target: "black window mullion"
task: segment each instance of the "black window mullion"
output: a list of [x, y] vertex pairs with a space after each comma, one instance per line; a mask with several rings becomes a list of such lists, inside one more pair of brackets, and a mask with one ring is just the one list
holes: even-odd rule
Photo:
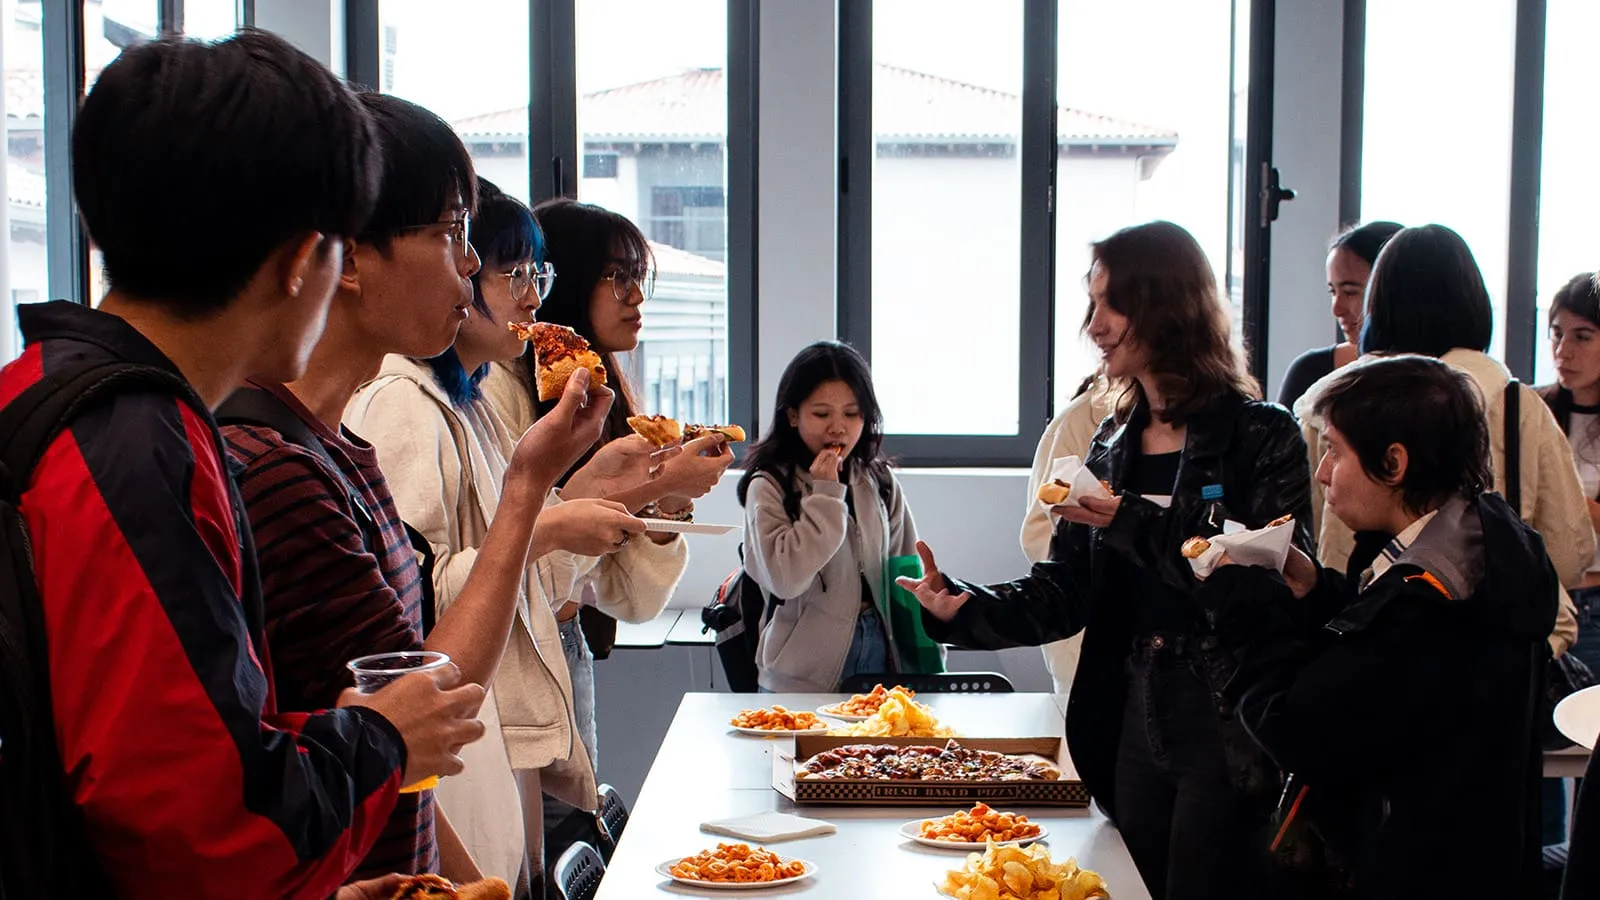
[[236, 20], [238, 28], [242, 29], [255, 27], [256, 15], [256, 0], [237, 0], [236, 13]]
[[839, 339], [852, 345], [870, 361], [872, 342], [871, 286], [872, 280], [871, 226], [871, 182], [876, 151], [873, 133], [873, 3], [869, 0], [858, 0], [839, 5], [839, 76], [838, 249], [837, 254], [838, 280], [837, 331]]
[[158, 34], [162, 36], [169, 36], [182, 35], [184, 28], [184, 0], [159, 0], [158, 15]]
[[1021, 142], [1021, 215], [1018, 403], [1019, 432], [1014, 441], [1007, 440], [1015, 451], [1014, 460], [1024, 464], [1032, 458], [1034, 447], [1052, 416], [1054, 368], [1053, 361], [1055, 289], [1055, 214], [1056, 165], [1059, 156], [1057, 128], [1058, 18], [1059, 0], [1025, 0]]
[[1340, 228], [1357, 225], [1361, 218], [1361, 192], [1364, 114], [1366, 0], [1344, 0], [1344, 17], [1342, 33], [1341, 121], [1339, 219]]
[[759, 370], [758, 250], [759, 46], [759, 5], [749, 0], [728, 0], [727, 25], [728, 56], [727, 67], [728, 113], [726, 151], [727, 202], [728, 382], [729, 421], [745, 423], [753, 441], [759, 435], [759, 398], [755, 375]]
[[51, 297], [83, 303], [89, 302], [88, 242], [76, 209], [72, 191], [71, 136], [85, 85], [83, 4], [74, 0], [41, 4], [45, 98], [45, 155], [48, 287]]
[[379, 0], [344, 0], [344, 14], [346, 81], [360, 89], [377, 90], [381, 88], [381, 52]]
[[1537, 339], [1537, 262], [1539, 239], [1539, 199], [1541, 178], [1547, 0], [1518, 0], [1516, 11], [1508, 252], [1505, 328], [1505, 363], [1516, 377], [1532, 382]]
[[576, 69], [576, 14], [574, 0], [530, 0], [530, 62], [529, 149], [530, 196], [535, 203], [558, 196], [575, 197], [579, 175]]
[[1268, 345], [1270, 294], [1270, 249], [1271, 221], [1268, 195], [1272, 165], [1272, 137], [1274, 82], [1275, 0], [1252, 0], [1250, 6], [1248, 103], [1245, 153], [1246, 185], [1244, 208], [1237, 213], [1244, 217], [1244, 279], [1242, 304], [1243, 336], [1252, 374], [1264, 389], [1267, 384]]

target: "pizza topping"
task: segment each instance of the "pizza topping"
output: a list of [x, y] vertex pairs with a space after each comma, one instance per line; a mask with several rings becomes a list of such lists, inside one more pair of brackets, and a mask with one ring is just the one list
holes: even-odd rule
[[906, 746], [863, 744], [848, 745], [819, 753], [806, 760], [797, 770], [797, 778], [819, 780], [938, 781], [997, 781], [1060, 780], [1061, 770], [1042, 759], [967, 748], [952, 740], [943, 746]]
[[572, 328], [543, 322], [533, 322], [524, 329], [528, 339], [532, 342], [534, 351], [541, 364], [548, 365], [562, 359], [575, 358], [590, 350], [589, 343]]

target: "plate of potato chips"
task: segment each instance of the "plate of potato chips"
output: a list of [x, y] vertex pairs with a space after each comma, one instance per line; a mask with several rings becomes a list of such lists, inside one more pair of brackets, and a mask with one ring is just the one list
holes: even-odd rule
[[868, 737], [913, 737], [928, 738], [957, 736], [953, 730], [941, 724], [928, 706], [912, 699], [911, 693], [898, 686], [889, 690], [875, 713], [851, 725], [832, 729], [828, 733], [835, 736]]
[[916, 820], [903, 824], [898, 831], [903, 837], [920, 844], [943, 849], [972, 851], [991, 843], [1000, 846], [1029, 844], [1047, 837], [1048, 831], [1045, 826], [1029, 821], [1026, 815], [997, 811], [980, 801], [969, 810], [961, 810], [941, 818]]
[[1062, 863], [1053, 862], [1047, 850], [1036, 844], [1025, 848], [989, 844], [983, 853], [969, 853], [964, 868], [947, 872], [942, 880], [935, 883], [941, 894], [960, 900], [1109, 900], [1110, 894], [1104, 879], [1096, 872], [1079, 867], [1074, 858]]

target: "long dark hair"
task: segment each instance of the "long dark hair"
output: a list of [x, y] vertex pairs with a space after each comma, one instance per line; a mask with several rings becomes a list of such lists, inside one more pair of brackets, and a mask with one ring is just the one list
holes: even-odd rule
[[1360, 343], [1361, 353], [1416, 353], [1439, 358], [1452, 349], [1463, 348], [1487, 352], [1493, 334], [1493, 316], [1488, 290], [1471, 250], [1458, 233], [1439, 224], [1405, 228], [1388, 241], [1374, 264], [1366, 295], [1366, 309]]
[[[488, 179], [478, 177], [477, 182], [477, 208], [471, 231], [472, 244], [480, 256], [481, 265], [471, 278], [473, 293], [472, 307], [481, 315], [489, 316], [490, 310], [483, 296], [481, 279], [485, 270], [497, 268], [532, 257], [536, 263], [543, 262], [545, 253], [543, 236], [530, 210], [520, 201], [504, 193]], [[425, 360], [432, 371], [436, 381], [456, 406], [462, 406], [482, 396], [479, 386], [488, 373], [490, 364], [486, 362], [471, 373], [466, 372], [453, 346], [438, 356]]]
[[784, 492], [784, 507], [791, 520], [799, 519], [801, 495], [794, 484], [798, 471], [808, 468], [815, 457], [804, 443], [796, 426], [790, 422], [789, 412], [798, 412], [803, 403], [824, 383], [841, 380], [852, 391], [863, 420], [863, 432], [845, 462], [842, 479], [848, 484], [856, 468], [863, 469], [876, 480], [880, 498], [887, 504], [893, 486], [888, 462], [882, 454], [883, 420], [867, 361], [852, 347], [836, 341], [820, 341], [807, 346], [790, 362], [780, 379], [772, 424], [761, 440], [749, 449], [744, 465], [746, 470], [736, 487], [739, 504], [745, 505], [751, 481], [762, 472], [774, 478]]
[[[541, 321], [568, 326], [591, 343], [597, 341], [591, 317], [591, 297], [607, 267], [615, 262], [635, 271], [647, 271], [655, 264], [647, 239], [637, 226], [626, 217], [600, 207], [564, 198], [555, 198], [539, 204], [532, 211], [545, 237], [545, 254], [558, 274], [549, 295], [544, 299], [536, 317]], [[601, 437], [601, 444], [632, 433], [626, 420], [637, 412], [637, 402], [614, 352], [595, 346], [605, 365], [609, 387], [617, 394]], [[538, 384], [533, 375], [535, 361], [531, 348], [523, 357], [530, 385]], [[534, 398], [541, 415], [554, 407], [556, 401], [538, 402], [536, 392]]]
[[[1214, 271], [1197, 241], [1189, 232], [1172, 222], [1158, 221], [1123, 229], [1092, 245], [1092, 259], [1107, 272], [1106, 303], [1129, 320], [1129, 336], [1146, 349], [1151, 372], [1163, 395], [1162, 420], [1180, 425], [1229, 394], [1260, 398], [1259, 387], [1247, 371], [1243, 359], [1230, 342], [1230, 318], [1221, 303]], [[1115, 412], [1119, 421], [1126, 421], [1136, 404], [1152, 405], [1136, 378], [1123, 391]], [[1082, 326], [1086, 332], [1093, 314], [1092, 304]]]

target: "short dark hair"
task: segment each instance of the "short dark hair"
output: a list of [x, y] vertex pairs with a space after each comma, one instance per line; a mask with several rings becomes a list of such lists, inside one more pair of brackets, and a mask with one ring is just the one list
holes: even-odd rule
[[1493, 335], [1493, 315], [1490, 299], [1482, 274], [1468, 245], [1457, 232], [1438, 224], [1401, 229], [1378, 254], [1367, 288], [1365, 320], [1359, 346], [1363, 353], [1416, 353], [1438, 358], [1456, 347], [1487, 352]]
[[1403, 229], [1402, 225], [1396, 222], [1379, 220], [1348, 228], [1337, 236], [1330, 244], [1330, 251], [1346, 250], [1365, 262], [1370, 266], [1374, 264], [1381, 250], [1394, 235]]
[[1553, 320], [1556, 314], [1564, 311], [1580, 317], [1600, 327], [1600, 283], [1597, 283], [1598, 274], [1590, 272], [1574, 276], [1557, 291], [1552, 300], [1548, 319]]
[[1359, 362], [1338, 371], [1314, 403], [1314, 411], [1339, 432], [1355, 453], [1364, 471], [1375, 480], [1385, 481], [1393, 477], [1387, 456], [1390, 445], [1404, 445], [1410, 461], [1399, 485], [1403, 504], [1415, 514], [1432, 509], [1454, 496], [1472, 499], [1492, 487], [1488, 429], [1479, 393], [1470, 376], [1434, 358], [1407, 354]]
[[[1125, 228], [1091, 245], [1092, 259], [1107, 271], [1106, 303], [1129, 319], [1131, 336], [1147, 349], [1152, 373], [1165, 394], [1164, 420], [1182, 424], [1228, 394], [1259, 398], [1259, 388], [1230, 340], [1231, 320], [1221, 303], [1214, 270], [1196, 239], [1183, 227], [1163, 220]], [[1144, 387], [1134, 380], [1123, 397], [1142, 397]], [[1125, 419], [1131, 409], [1129, 401], [1118, 402], [1118, 419]], [[1094, 311], [1091, 303], [1082, 327], [1086, 332]], [[1145, 398], [1154, 407], [1157, 398]]]
[[401, 230], [438, 221], [441, 215], [460, 206], [476, 210], [476, 177], [469, 153], [451, 126], [433, 112], [406, 100], [368, 90], [357, 96], [373, 119], [382, 151], [382, 172], [376, 204], [366, 226], [356, 239], [386, 251], [390, 242]]
[[543, 234], [530, 209], [519, 200], [504, 193], [493, 182], [480, 176], [477, 180], [477, 205], [472, 226], [472, 242], [483, 264], [471, 278], [474, 294], [473, 307], [487, 316], [489, 309], [483, 298], [480, 279], [486, 271], [530, 259], [542, 264], [546, 255]]
[[322, 65], [278, 36], [247, 30], [218, 44], [167, 38], [128, 48], [103, 71], [79, 111], [72, 139], [74, 192], [89, 234], [102, 253], [111, 286], [135, 298], [161, 303], [180, 316], [203, 316], [227, 307], [281, 246], [314, 233], [347, 239], [362, 229], [375, 203], [379, 155], [371, 120], [351, 91]]

